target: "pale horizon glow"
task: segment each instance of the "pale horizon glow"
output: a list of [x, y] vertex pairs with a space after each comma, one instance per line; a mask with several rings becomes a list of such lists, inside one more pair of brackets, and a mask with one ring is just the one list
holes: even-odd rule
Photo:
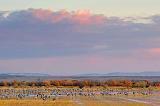
[[40, 8], [44, 9], [57, 10], [55, 11], [64, 10], [72, 11], [79, 10], [89, 10], [93, 13], [98, 14], [103, 14], [106, 16], [117, 16], [121, 17], [134, 16], [145, 16], [154, 15], [158, 13], [159, 15], [160, 7], [160, 1], [158, 0], [89, 0], [85, 1], [77, 0], [70, 0], [69, 2], [65, 0], [58, 1], [54, 0], [49, 0], [41, 1], [43, 0], [36, 1], [38, 0], [11, 0], [13, 1], [7, 0], [2, 0], [4, 1], [0, 1], [0, 9], [1, 11], [20, 10], [31, 8], [35, 8], [39, 9]]

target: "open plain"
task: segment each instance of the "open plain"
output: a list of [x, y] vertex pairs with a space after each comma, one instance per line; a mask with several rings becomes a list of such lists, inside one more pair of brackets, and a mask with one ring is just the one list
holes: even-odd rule
[[160, 90], [157, 88], [152, 88], [152, 90], [145, 88], [146, 89], [138, 88], [132, 89], [112, 87], [104, 89], [105, 88], [82, 88], [84, 89], [76, 88], [69, 88], [65, 87], [61, 88], [54, 88], [56, 87], [47, 88], [43, 87], [39, 88], [6, 88], [6, 87], [0, 89], [0, 106], [160, 106]]

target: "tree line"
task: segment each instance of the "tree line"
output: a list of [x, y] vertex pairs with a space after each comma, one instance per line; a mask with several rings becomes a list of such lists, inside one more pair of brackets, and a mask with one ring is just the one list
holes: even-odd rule
[[137, 88], [135, 87], [140, 88], [146, 88], [151, 86], [160, 87], [160, 82], [156, 81], [151, 82], [146, 80], [108, 80], [104, 81], [94, 80], [52, 80], [36, 81], [18, 81], [14, 80], [12, 81], [1, 81], [0, 84], [1, 87], [5, 86], [6, 88], [7, 86], [14, 87], [28, 87], [26, 86], [35, 87], [40, 87], [44, 86], [46, 87], [50, 87], [57, 86], [55, 87], [62, 86], [78, 86], [79, 88], [88, 87], [100, 86], [105, 87], [114, 87], [112, 86], [119, 87], [128, 87]]

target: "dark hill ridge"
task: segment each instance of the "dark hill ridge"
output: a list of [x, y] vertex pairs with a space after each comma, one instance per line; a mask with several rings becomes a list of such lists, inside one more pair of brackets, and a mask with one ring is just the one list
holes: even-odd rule
[[[116, 72], [104, 74], [95, 73], [83, 74], [69, 75], [67, 76], [74, 76], [72, 77], [77, 76], [160, 76], [160, 72], [153, 72], [149, 71], [151, 72]], [[56, 76], [58, 75], [54, 75], [39, 73], [0, 73], [0, 76], [31, 76], [29, 77], [34, 76], [39, 76], [37, 77], [43, 76], [47, 77], [48, 76]]]
[[145, 80], [156, 81], [160, 81], [160, 72], [145, 72], [129, 73], [117, 72], [113, 72], [115, 73], [101, 74], [92, 73], [90, 74], [83, 74], [68, 76], [62, 76], [52, 75], [37, 73], [1, 73], [0, 76], [0, 81], [11, 81], [15, 80], [22, 81], [32, 81], [53, 80], [105, 80], [120, 79], [137, 80]]
[[112, 72], [114, 73], [100, 74], [96, 73], [84, 74], [74, 75], [77, 76], [160, 76], [160, 72], [135, 72], [131, 73], [127, 72]]
[[3, 73], [1, 74], [0, 75], [1, 76], [51, 76], [49, 74], [45, 74], [37, 73]]

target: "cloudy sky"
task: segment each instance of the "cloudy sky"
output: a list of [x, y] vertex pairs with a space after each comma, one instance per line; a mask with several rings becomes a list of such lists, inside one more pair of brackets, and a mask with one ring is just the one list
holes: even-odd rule
[[12, 72], [11, 73], [17, 72], [26, 73], [30, 72], [39, 73], [44, 73], [56, 75], [69, 75], [89, 73], [126, 72], [153, 71], [160, 71], [160, 5], [160, 0], [89, 0], [85, 1], [79, 0], [71, 0], [68, 2], [65, 0], [58, 1], [54, 0], [6, 0], [1, 0], [0, 3], [0, 73]]

